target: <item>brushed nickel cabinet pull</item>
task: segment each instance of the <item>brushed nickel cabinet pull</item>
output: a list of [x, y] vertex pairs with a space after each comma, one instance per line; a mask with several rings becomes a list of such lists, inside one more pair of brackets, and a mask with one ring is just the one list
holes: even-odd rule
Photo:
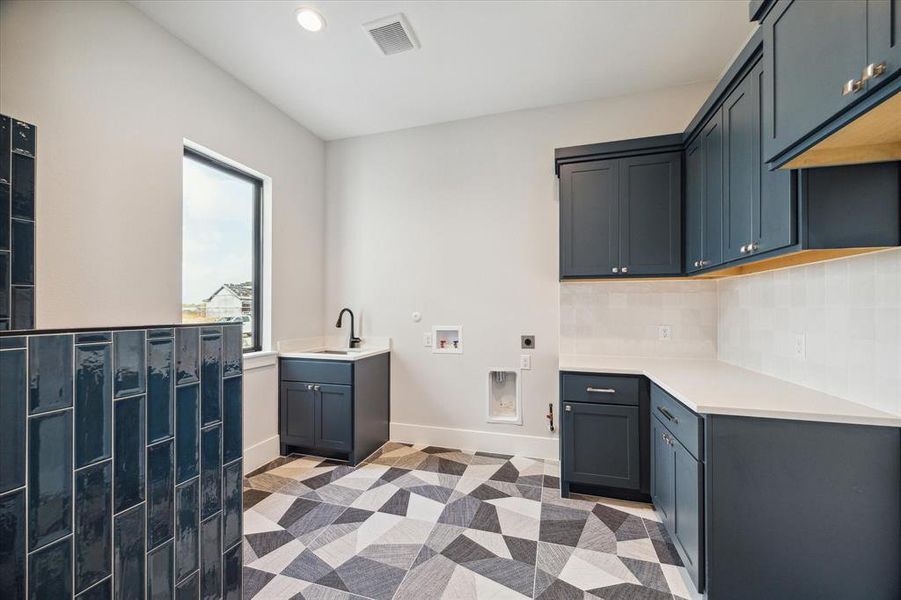
[[679, 422], [677, 417], [676, 417], [670, 412], [662, 406], [657, 406], [657, 410], [665, 416], [669, 420], [677, 424]]
[[853, 94], [860, 92], [863, 88], [863, 80], [850, 79], [844, 84], [842, 88], [842, 95], [845, 96]]
[[595, 388], [590, 386], [586, 388], [586, 392], [591, 393], [614, 394], [616, 393], [616, 390], [611, 388]]
[[872, 63], [866, 66], [861, 77], [861, 81], [865, 81], [879, 77], [886, 72], [886, 64], [884, 61], [879, 63]]

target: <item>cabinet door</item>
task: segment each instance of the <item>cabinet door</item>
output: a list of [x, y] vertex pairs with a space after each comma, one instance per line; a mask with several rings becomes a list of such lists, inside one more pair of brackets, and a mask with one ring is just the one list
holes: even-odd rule
[[620, 159], [620, 267], [628, 268], [628, 274], [646, 275], [682, 273], [681, 247], [681, 162], [682, 152], [675, 152]]
[[702, 131], [701, 136], [704, 153], [704, 217], [702, 266], [707, 267], [719, 265], [723, 262], [723, 224], [722, 219], [723, 201], [723, 112], [720, 108], [711, 118]]
[[901, 0], [868, 0], [867, 4], [868, 16], [868, 64], [876, 64], [885, 63], [885, 72], [881, 75], [868, 81], [868, 89], [872, 89], [889, 79], [901, 66]]
[[619, 265], [618, 214], [619, 183], [618, 176], [618, 163], [615, 159], [562, 166], [560, 172], [560, 210], [561, 276], [592, 276], [612, 274], [612, 268]]
[[[756, 187], [759, 191], [752, 199], [752, 230], [751, 239], [756, 245], [755, 253], [781, 248], [796, 243], [797, 237], [797, 189], [796, 184], [797, 172], [786, 169], [770, 170], [764, 162], [762, 144], [758, 144], [758, 166], [754, 174], [759, 180]], [[758, 132], [766, 128], [768, 115], [763, 108], [766, 100], [763, 96], [763, 63], [761, 60], [746, 77], [749, 81], [751, 93], [757, 98], [757, 122], [764, 126], [756, 128]]]
[[651, 444], [651, 494], [654, 505], [660, 511], [664, 518], [664, 523], [669, 526], [673, 519], [674, 503], [673, 497], [674, 491], [674, 452], [667, 440], [667, 431], [657, 418], [651, 418], [652, 429]]
[[766, 107], [774, 113], [764, 137], [765, 157], [769, 161], [814, 130], [864, 93], [842, 95], [842, 87], [848, 80], [860, 78], [862, 70], [867, 64], [867, 2], [863, 0], [812, 2], [804, 0], [780, 0], [763, 21]]
[[316, 395], [312, 388], [312, 384], [296, 382], [282, 382], [280, 392], [280, 431], [282, 444], [310, 447], [315, 445], [314, 427], [315, 423], [315, 403]]
[[754, 175], [760, 170], [759, 153], [759, 140], [758, 97], [753, 93], [753, 78], [746, 77], [727, 98], [723, 107], [723, 125], [724, 137], [723, 252], [725, 262], [748, 255], [740, 249], [752, 242], [752, 213], [755, 202], [759, 195], [759, 178]]
[[685, 565], [696, 587], [702, 588], [700, 580], [702, 572], [701, 562], [703, 541], [701, 533], [702, 519], [702, 465], [674, 438], [672, 444], [674, 455], [674, 478], [673, 513], [671, 517], [671, 532], [675, 543], [678, 544], [683, 553], [683, 558], [687, 559]]
[[563, 478], [569, 482], [582, 483], [626, 489], [640, 489], [639, 407], [635, 406], [609, 405], [565, 402], [563, 408], [563, 433], [564, 441]]
[[703, 252], [704, 240], [704, 159], [702, 138], [698, 137], [688, 148], [686, 152], [685, 212], [684, 216], [685, 230], [685, 272], [692, 272], [701, 268], [701, 261], [704, 256]]
[[315, 446], [319, 448], [338, 451], [352, 451], [352, 387], [344, 385], [322, 385], [318, 386], [316, 402], [316, 409]]

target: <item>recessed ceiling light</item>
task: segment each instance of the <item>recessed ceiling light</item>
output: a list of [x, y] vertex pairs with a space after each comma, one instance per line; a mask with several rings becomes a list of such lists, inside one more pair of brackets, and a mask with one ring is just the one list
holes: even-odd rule
[[296, 18], [299, 25], [306, 30], [312, 32], [319, 32], [325, 28], [325, 20], [320, 13], [311, 8], [303, 7], [296, 10]]

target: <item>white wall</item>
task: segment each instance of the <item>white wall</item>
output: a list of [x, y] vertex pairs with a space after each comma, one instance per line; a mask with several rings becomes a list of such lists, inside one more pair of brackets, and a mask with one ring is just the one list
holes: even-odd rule
[[[553, 169], [554, 147], [682, 131], [710, 91], [712, 84], [699, 84], [639, 95], [511, 113], [332, 142], [326, 144], [326, 279], [325, 324], [329, 324], [343, 305], [364, 311], [363, 334], [392, 336], [392, 439], [553, 456], [557, 453], [553, 435], [547, 432], [544, 417], [548, 403], [556, 401], [559, 313], [557, 188]], [[523, 373], [523, 426], [486, 424], [486, 371], [493, 367], [517, 367], [522, 333], [538, 336], [531, 371]], [[423, 344], [422, 335], [434, 325], [463, 325], [465, 348], [463, 355], [434, 355]], [[412, 322], [413, 311], [422, 312], [422, 323]]]
[[[778, 271], [719, 281], [718, 353], [721, 360], [783, 379], [881, 410], [901, 414], [901, 248], [888, 251]], [[806, 341], [806, 358], [801, 360], [793, 354], [796, 334], [804, 334]]]
[[[0, 111], [37, 125], [37, 326], [43, 328], [163, 323], [180, 321], [182, 157], [183, 137], [192, 140], [272, 178], [272, 326], [273, 340], [320, 335], [322, 328], [324, 146], [317, 137], [124, 2], [12, 2], [0, 3]], [[256, 411], [276, 414], [275, 368], [249, 373], [245, 381], [246, 405]], [[252, 445], [277, 434], [274, 425], [268, 433], [263, 429], [246, 432], [245, 445]]]
[[[560, 285], [560, 354], [646, 356], [713, 359], [717, 353], [717, 284], [713, 281], [671, 281], [615, 282], [569, 282]], [[658, 329], [662, 325], [671, 326], [671, 339], [660, 341]]]

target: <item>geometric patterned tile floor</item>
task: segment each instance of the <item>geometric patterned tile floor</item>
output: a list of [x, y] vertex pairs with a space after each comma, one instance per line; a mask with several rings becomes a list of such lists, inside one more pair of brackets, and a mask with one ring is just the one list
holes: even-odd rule
[[244, 595], [245, 599], [400, 600], [445, 600], [535, 598], [546, 600], [594, 599], [621, 600], [693, 598], [684, 567], [650, 505], [584, 496], [562, 499], [559, 494], [559, 464], [555, 461], [390, 442], [357, 468], [315, 457], [295, 455], [278, 459], [244, 478]]

